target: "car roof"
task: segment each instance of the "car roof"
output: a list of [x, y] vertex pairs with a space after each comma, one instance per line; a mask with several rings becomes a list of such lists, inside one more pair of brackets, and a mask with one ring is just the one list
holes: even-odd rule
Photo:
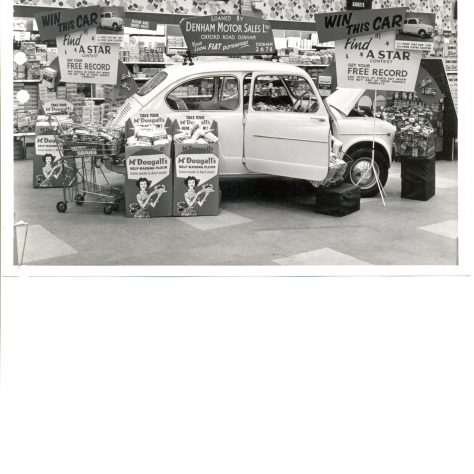
[[269, 73], [300, 74], [307, 75], [306, 71], [294, 65], [280, 62], [276, 62], [254, 59], [249, 60], [235, 59], [227, 59], [223, 60], [195, 60], [193, 66], [185, 66], [181, 63], [170, 66], [165, 69], [170, 79], [177, 79], [196, 74], [204, 73], [229, 72], [249, 72], [264, 71]]

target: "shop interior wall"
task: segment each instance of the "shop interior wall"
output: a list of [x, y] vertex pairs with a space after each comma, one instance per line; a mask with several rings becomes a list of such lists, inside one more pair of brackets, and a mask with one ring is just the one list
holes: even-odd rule
[[[14, 0], [14, 5], [42, 7], [40, 6], [72, 8], [95, 4], [124, 6], [127, 11], [166, 14], [189, 15], [238, 14], [239, 10], [239, 0], [220, 1], [198, 0], [74, 0]], [[253, 3], [259, 6], [265, 18], [271, 20], [312, 22], [314, 14], [345, 10], [346, 0], [265, 0]], [[454, 30], [454, 0], [373, 0], [373, 8], [407, 7], [409, 11], [435, 13], [437, 29]], [[246, 0], [240, 0], [241, 4]]]

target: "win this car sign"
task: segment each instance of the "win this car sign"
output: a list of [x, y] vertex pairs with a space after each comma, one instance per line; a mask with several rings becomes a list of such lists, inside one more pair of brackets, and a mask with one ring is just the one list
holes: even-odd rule
[[219, 16], [210, 16], [195, 18], [185, 18], [179, 23], [187, 45], [192, 55], [246, 55], [271, 54], [275, 53], [275, 47], [272, 29], [269, 22], [258, 18], [235, 15], [223, 15]]

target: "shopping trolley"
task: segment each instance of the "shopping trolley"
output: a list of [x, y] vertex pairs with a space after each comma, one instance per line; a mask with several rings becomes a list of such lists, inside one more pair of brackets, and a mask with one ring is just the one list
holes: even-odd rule
[[56, 131], [55, 136], [60, 155], [61, 172], [63, 177], [63, 200], [58, 202], [56, 206], [57, 212], [66, 213], [68, 202], [74, 202], [78, 207], [88, 203], [103, 205], [103, 212], [108, 215], [114, 210], [118, 210], [120, 203], [124, 196], [122, 188], [111, 186], [102, 168], [104, 162], [112, 159], [120, 150], [120, 133], [115, 131], [105, 131], [93, 126], [75, 125], [65, 131], [60, 125]]

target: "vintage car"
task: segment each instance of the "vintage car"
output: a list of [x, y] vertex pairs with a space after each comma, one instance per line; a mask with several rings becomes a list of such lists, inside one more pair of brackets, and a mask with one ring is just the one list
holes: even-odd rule
[[[378, 190], [371, 164], [374, 120], [367, 117], [353, 117], [348, 113], [355, 105], [354, 99], [362, 92], [350, 95], [339, 94], [343, 104], [339, 104], [337, 96], [327, 103], [323, 101], [313, 81], [306, 71], [296, 66], [279, 62], [240, 60], [197, 61], [192, 65], [175, 64], [165, 69], [151, 79], [134, 95], [128, 98], [110, 125], [114, 127], [123, 127], [128, 119], [139, 112], [161, 113], [173, 120], [199, 110], [218, 123], [221, 157], [220, 176], [246, 176], [258, 174], [274, 175], [308, 180], [312, 182], [323, 180], [327, 177], [331, 153], [341, 154], [341, 138], [345, 160], [349, 162], [346, 173], [347, 179], [360, 186], [363, 196], [374, 196]], [[382, 184], [386, 182], [390, 165], [395, 129], [392, 125], [377, 119], [375, 123], [375, 167], [378, 171]]]
[[100, 25], [102, 28], [111, 29], [115, 31], [121, 30], [123, 27], [123, 18], [119, 17], [113, 12], [102, 12], [100, 16]]
[[419, 18], [409, 18], [404, 21], [402, 33], [407, 34], [419, 36], [421, 38], [429, 37], [433, 36], [434, 28], [432, 25], [425, 23]]

